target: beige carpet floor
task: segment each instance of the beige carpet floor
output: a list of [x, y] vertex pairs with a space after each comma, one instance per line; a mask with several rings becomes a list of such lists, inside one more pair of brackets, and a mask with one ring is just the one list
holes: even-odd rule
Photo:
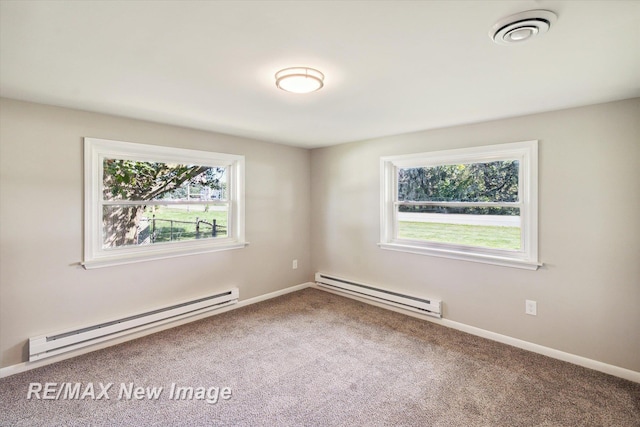
[[[45, 367], [0, 379], [0, 425], [5, 426], [148, 426], [152, 425], [207, 426], [624, 426], [640, 426], [640, 384], [634, 383], [362, 303], [315, 289], [307, 289]], [[26, 399], [32, 383], [80, 384], [84, 393], [92, 383], [97, 398], [101, 384], [113, 383], [105, 398], [63, 399]], [[164, 387], [158, 398], [118, 398], [121, 387]], [[202, 392], [230, 387], [232, 397], [209, 404], [197, 390]], [[170, 399], [170, 385], [193, 388], [193, 398]]]

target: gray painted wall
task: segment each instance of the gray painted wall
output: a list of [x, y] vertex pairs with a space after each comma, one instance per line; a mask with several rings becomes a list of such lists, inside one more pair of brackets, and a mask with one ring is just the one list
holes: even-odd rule
[[[443, 299], [445, 317], [451, 320], [636, 371], [640, 369], [640, 98], [625, 101], [450, 128], [408, 134], [314, 150], [312, 156], [312, 264], [315, 270], [344, 276], [415, 295]], [[539, 233], [540, 259], [546, 265], [537, 272], [384, 250], [378, 248], [379, 220], [380, 156], [403, 154], [528, 140], [539, 139]], [[525, 298], [538, 301], [538, 315], [534, 317], [525, 314]]]
[[[84, 326], [237, 286], [242, 300], [306, 282], [311, 278], [309, 229], [310, 207], [310, 154], [307, 150], [189, 129], [4, 99], [1, 103], [0, 152], [0, 334], [1, 368], [27, 360], [28, 337], [74, 327]], [[84, 136], [246, 155], [246, 236], [251, 245], [242, 249], [90, 270], [79, 267], [83, 252], [83, 191], [82, 140]], [[299, 259], [299, 269], [292, 270], [292, 259]]]
[[[0, 152], [0, 334], [1, 368], [27, 360], [27, 337], [114, 318], [238, 285], [243, 300], [309, 281], [314, 271], [325, 271], [420, 296], [441, 298], [448, 319], [640, 372], [640, 131], [640, 99], [631, 100], [465, 126], [414, 133], [310, 151], [219, 134], [5, 99], [1, 101]], [[246, 155], [247, 248], [87, 271], [78, 266], [82, 256], [82, 136], [241, 154]], [[540, 258], [546, 265], [536, 272], [390, 251], [379, 250], [379, 156], [528, 140], [540, 139]], [[524, 315], [524, 299], [538, 301], [538, 317]], [[299, 270], [290, 269], [293, 258], [299, 259]]]

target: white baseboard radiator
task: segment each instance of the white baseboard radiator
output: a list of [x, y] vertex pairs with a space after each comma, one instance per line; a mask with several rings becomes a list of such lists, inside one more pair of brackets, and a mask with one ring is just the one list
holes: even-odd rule
[[37, 360], [70, 351], [171, 322], [237, 303], [240, 294], [237, 287], [232, 289], [208, 296], [163, 307], [150, 311], [90, 326], [62, 331], [56, 333], [29, 338], [29, 361]]
[[319, 286], [336, 291], [346, 293], [371, 300], [434, 317], [442, 318], [441, 301], [432, 299], [425, 299], [403, 294], [340, 278], [330, 275], [318, 272], [315, 276], [315, 281]]

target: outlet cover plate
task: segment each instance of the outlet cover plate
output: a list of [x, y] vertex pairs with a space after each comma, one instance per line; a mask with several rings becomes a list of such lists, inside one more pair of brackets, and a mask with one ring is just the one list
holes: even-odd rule
[[526, 314], [536, 316], [537, 314], [537, 302], [532, 300], [526, 300], [525, 303], [525, 312]]

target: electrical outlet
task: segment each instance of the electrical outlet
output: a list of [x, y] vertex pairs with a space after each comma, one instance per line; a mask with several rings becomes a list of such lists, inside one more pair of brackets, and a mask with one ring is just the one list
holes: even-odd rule
[[298, 260], [296, 259], [294, 259], [292, 263], [292, 267], [293, 269], [297, 269], [298, 267]]
[[526, 314], [536, 316], [537, 314], [537, 302], [532, 300], [526, 300], [525, 303], [525, 312]]

